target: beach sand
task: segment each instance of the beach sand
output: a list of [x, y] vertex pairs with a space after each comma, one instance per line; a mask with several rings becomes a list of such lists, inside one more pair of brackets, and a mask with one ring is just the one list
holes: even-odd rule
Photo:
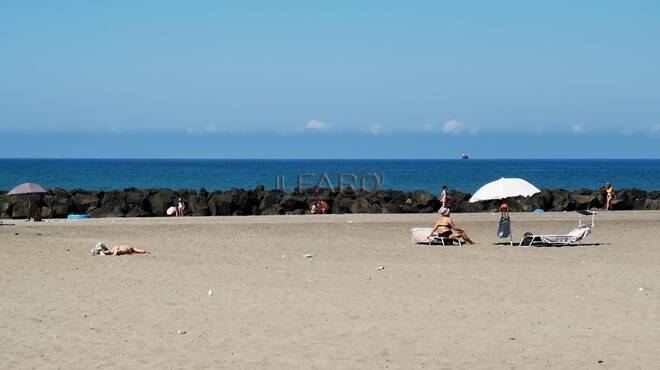
[[[455, 223], [468, 229], [480, 245], [473, 247], [435, 247], [411, 245], [409, 228], [433, 225], [436, 215], [360, 215], [213, 217], [202, 218], [63, 220], [34, 223], [12, 220], [0, 228], [0, 368], [135, 369], [280, 368], [284, 369], [537, 368], [658, 368], [660, 359], [660, 212], [611, 212], [597, 215], [595, 231], [582, 247], [524, 248], [495, 245], [498, 214], [454, 214]], [[555, 233], [571, 231], [577, 224], [577, 213], [548, 213], [544, 214], [512, 214], [514, 235], [519, 238], [524, 231]], [[97, 241], [136, 245], [154, 252], [149, 256], [92, 256], [87, 253]]]

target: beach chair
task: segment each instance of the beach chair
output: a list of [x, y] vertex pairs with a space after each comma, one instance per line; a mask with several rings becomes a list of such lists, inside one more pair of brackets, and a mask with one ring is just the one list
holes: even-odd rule
[[566, 234], [537, 234], [526, 232], [521, 239], [519, 246], [529, 247], [533, 245], [549, 245], [560, 246], [573, 245], [577, 244], [580, 245], [582, 240], [588, 237], [592, 232], [595, 222], [595, 216], [597, 212], [593, 211], [578, 211], [579, 214], [584, 215], [591, 215], [592, 219], [591, 224], [582, 224], [582, 216], [579, 217], [578, 227]]
[[444, 246], [455, 245], [454, 242], [457, 242], [458, 246], [462, 246], [464, 242], [461, 238], [453, 239], [435, 236], [429, 237], [429, 235], [433, 229], [431, 228], [411, 228], [411, 239], [412, 243], [416, 244], [433, 245], [440, 245]]

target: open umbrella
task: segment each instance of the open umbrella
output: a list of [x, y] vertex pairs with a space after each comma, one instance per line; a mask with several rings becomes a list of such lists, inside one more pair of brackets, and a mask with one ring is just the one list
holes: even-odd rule
[[[33, 183], [24, 183], [15, 187], [9, 191], [8, 195], [17, 195], [26, 194], [28, 203], [28, 213], [30, 209], [30, 194], [44, 193], [48, 192], [44, 188], [37, 184]], [[28, 220], [31, 216], [28, 214]]]
[[[489, 200], [505, 199], [511, 197], [523, 196], [528, 197], [541, 191], [525, 180], [518, 178], [501, 178], [501, 179], [491, 182], [483, 186], [470, 198], [469, 202], [475, 202]], [[499, 208], [502, 212], [498, 229], [498, 237], [503, 238], [509, 237], [510, 245], [513, 245], [511, 227], [511, 221], [508, 214], [508, 207], [503, 208]]]
[[500, 179], [489, 183], [483, 186], [470, 198], [469, 202], [474, 202], [488, 200], [504, 199], [510, 197], [523, 196], [527, 197], [540, 192], [540, 190], [525, 180], [518, 178], [502, 178]]

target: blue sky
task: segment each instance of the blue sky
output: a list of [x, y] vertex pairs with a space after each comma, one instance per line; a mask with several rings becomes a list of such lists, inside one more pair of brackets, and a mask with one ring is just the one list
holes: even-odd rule
[[[0, 157], [79, 156], [184, 157], [217, 157], [450, 158], [464, 152], [483, 158], [514, 157], [660, 157], [660, 3], [653, 1], [464, 1], [359, 1], [196, 1], [31, 2], [4, 1], [0, 3], [0, 133], [7, 145], [0, 145]], [[260, 150], [245, 149], [258, 144]]]

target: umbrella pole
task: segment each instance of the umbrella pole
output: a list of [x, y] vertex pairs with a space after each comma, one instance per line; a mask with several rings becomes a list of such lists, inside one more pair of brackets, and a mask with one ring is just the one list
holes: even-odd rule
[[27, 221], [31, 220], [30, 219], [30, 197], [29, 192], [27, 195], [26, 193], [27, 199], [27, 206], [28, 204], [27, 213]]

